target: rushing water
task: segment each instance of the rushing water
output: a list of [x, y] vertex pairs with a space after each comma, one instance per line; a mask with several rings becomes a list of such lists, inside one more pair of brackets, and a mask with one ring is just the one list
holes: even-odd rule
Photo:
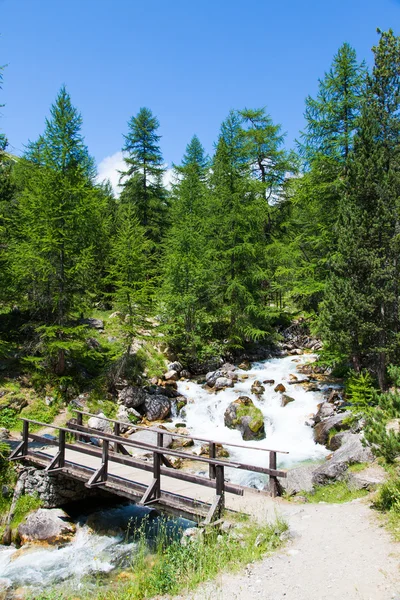
[[[201, 437], [220, 441], [225, 444], [230, 453], [231, 458], [255, 465], [266, 466], [268, 459], [268, 453], [257, 450], [240, 449], [228, 446], [229, 442], [238, 444], [285, 451], [290, 454], [278, 454], [278, 464], [282, 467], [291, 467], [298, 463], [310, 460], [321, 460], [327, 455], [326, 447], [314, 443], [312, 428], [305, 424], [308, 417], [317, 410], [317, 405], [323, 401], [323, 393], [309, 391], [300, 384], [289, 384], [290, 375], [297, 375], [300, 379], [305, 378], [296, 371], [297, 365], [310, 361], [310, 355], [309, 356], [276, 358], [253, 364], [249, 371], [237, 371], [238, 375], [248, 375], [248, 379], [236, 382], [234, 388], [230, 388], [214, 393], [207, 391], [200, 385], [193, 382], [179, 382], [179, 391], [188, 398], [184, 420], [190, 432]], [[229, 404], [242, 395], [249, 396], [264, 415], [266, 436], [264, 440], [258, 441], [244, 442], [239, 431], [229, 429], [224, 426], [224, 413]], [[233, 481], [260, 487], [265, 483], [260, 476], [243, 471], [231, 470], [228, 477]], [[264, 384], [265, 391], [260, 398], [251, 393], [251, 387], [255, 380], [275, 380], [274, 385]], [[284, 407], [281, 406], [282, 394], [273, 390], [278, 383], [283, 383], [286, 388], [286, 393], [295, 400]], [[174, 422], [183, 421], [181, 417]]]
[[[323, 400], [323, 392], [309, 392], [301, 385], [289, 385], [290, 375], [297, 375], [296, 365], [310, 360], [309, 356], [277, 358], [253, 364], [249, 371], [238, 371], [238, 375], [248, 375], [247, 379], [237, 382], [234, 387], [215, 393], [204, 390], [202, 386], [193, 382], [179, 382], [179, 391], [188, 398], [184, 420], [181, 414], [174, 422], [185, 422], [188, 430], [194, 435], [223, 442], [233, 460], [265, 466], [268, 460], [268, 453], [250, 449], [229, 447], [229, 442], [250, 446], [286, 451], [290, 453], [278, 455], [278, 464], [283, 467], [289, 467], [304, 461], [323, 459], [327, 453], [326, 448], [313, 442], [313, 430], [304, 423], [309, 415], [316, 412], [317, 404]], [[83, 517], [78, 520], [77, 531], [72, 542], [62, 547], [24, 547], [19, 550], [14, 547], [0, 547], [0, 597], [2, 589], [22, 587], [32, 591], [66, 583], [74, 589], [90, 585], [90, 579], [130, 565], [135, 553], [136, 541], [126, 533], [133, 521], [138, 525], [148, 510], [130, 505], [101, 511], [89, 517], [90, 528]], [[224, 413], [228, 404], [241, 395], [247, 395], [263, 413], [265, 421], [266, 439], [256, 442], [244, 442], [239, 431], [227, 429], [224, 425]], [[232, 481], [260, 487], [266, 483], [260, 475], [232, 469], [227, 474]], [[265, 393], [259, 398], [250, 392], [254, 380], [262, 381], [267, 379], [276, 381], [274, 385], [265, 384]], [[287, 394], [296, 400], [285, 407], [281, 407], [281, 394], [273, 391], [277, 383], [283, 383], [287, 389]], [[153, 537], [159, 520], [150, 518], [146, 536]], [[190, 526], [190, 522], [181, 520], [170, 526], [178, 529]]]

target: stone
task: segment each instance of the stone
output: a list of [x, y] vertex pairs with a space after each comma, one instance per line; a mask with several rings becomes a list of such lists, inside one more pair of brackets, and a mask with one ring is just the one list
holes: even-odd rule
[[121, 312], [117, 311], [114, 312], [107, 318], [112, 319], [113, 319], [117, 317], [121, 316]]
[[187, 546], [192, 543], [195, 543], [200, 541], [204, 534], [204, 530], [197, 527], [192, 527], [184, 530], [181, 539], [181, 545], [183, 546]]
[[86, 339], [86, 343], [89, 349], [94, 350], [100, 350], [101, 346], [100, 342], [95, 338], [91, 337], [90, 337]]
[[295, 399], [291, 397], [286, 394], [282, 394], [281, 405], [283, 407], [287, 406], [290, 402], [291, 403], [295, 401]]
[[274, 388], [275, 393], [276, 392], [283, 393], [286, 391], [286, 387], [281, 383]]
[[150, 395], [146, 397], [144, 404], [144, 413], [146, 417], [150, 421], [163, 420], [170, 416], [171, 408], [171, 404], [169, 398], [163, 395]]
[[225, 388], [228, 387], [233, 387], [233, 381], [230, 379], [226, 377], [219, 377], [215, 382], [214, 387], [216, 390], [220, 390]]
[[265, 429], [263, 416], [261, 410], [256, 407], [251, 399], [245, 396], [241, 396], [227, 407], [224, 416], [224, 422], [226, 427], [233, 429], [237, 429], [241, 432], [243, 440], [259, 440], [265, 438]]
[[327, 446], [330, 450], [335, 451], [339, 449], [342, 444], [343, 440], [347, 434], [349, 432], [343, 431], [336, 434], [331, 437], [330, 438], [327, 444]]
[[305, 465], [287, 470], [287, 477], [280, 479], [280, 483], [286, 492], [290, 495], [296, 494], [300, 492], [312, 492], [314, 488], [313, 479], [313, 474], [316, 468], [316, 465]]
[[88, 421], [88, 427], [94, 429], [103, 433], [112, 433], [112, 426], [110, 422], [106, 420], [106, 416], [102, 413], [98, 413], [98, 415], [94, 417], [90, 417]]
[[387, 479], [387, 473], [380, 465], [372, 465], [358, 472], [349, 472], [347, 475], [347, 483], [350, 489], [355, 490], [365, 489], [372, 491], [376, 489], [378, 485], [384, 484]]
[[243, 361], [239, 366], [238, 368], [242, 370], [250, 370], [251, 366], [249, 362], [247, 361]]
[[48, 509], [41, 508], [27, 516], [24, 522], [19, 525], [18, 532], [22, 544], [29, 542], [45, 542], [49, 544], [57, 544], [69, 542], [74, 534], [76, 529], [74, 524], [70, 522], [68, 515], [62, 510], [58, 508]]
[[349, 411], [337, 414], [316, 424], [314, 431], [314, 442], [325, 445], [328, 440], [330, 431], [333, 429], [340, 430], [349, 429], [350, 425], [346, 421], [351, 415]]
[[104, 328], [104, 321], [100, 319], [92, 318], [84, 318], [86, 319], [81, 319], [80, 322], [82, 324], [87, 325], [92, 328], [99, 330], [103, 330]]
[[120, 421], [120, 433], [122, 434], [127, 432], [132, 426], [132, 424], [139, 422], [142, 418], [140, 414], [136, 410], [132, 408], [128, 408], [122, 404], [118, 409], [116, 417], [116, 420]]
[[128, 408], [137, 408], [143, 405], [147, 397], [146, 393], [143, 389], [136, 386], [127, 386], [119, 392], [118, 397], [118, 401], [123, 404]]
[[4, 428], [0, 428], [0, 440], [3, 441], [9, 439], [10, 435], [10, 431], [8, 429]]
[[267, 384], [272, 385], [275, 383], [275, 380], [271, 379], [267, 379], [263, 381], [263, 384]]
[[313, 485], [325, 485], [342, 478], [348, 467], [347, 463], [341, 462], [336, 462], [329, 460], [324, 463], [317, 468], [314, 472], [312, 477], [312, 481]]
[[254, 395], [260, 396], [265, 392], [265, 388], [261, 383], [260, 381], [256, 380], [255, 380], [252, 385], [251, 388], [251, 393], [256, 394]]
[[194, 440], [190, 438], [178, 437], [173, 437], [173, 442], [172, 447], [175, 449], [185, 448], [192, 447], [194, 444]]
[[179, 373], [180, 373], [183, 371], [183, 367], [181, 363], [177, 361], [175, 361], [168, 364], [168, 371], [175, 371]]
[[[142, 429], [135, 432], [128, 437], [129, 440], [147, 444], [155, 446], [157, 445], [157, 432], [153, 431], [150, 429]], [[174, 438], [166, 429], [166, 433], [163, 434], [163, 448], [171, 448], [173, 444]], [[140, 449], [132, 448], [133, 452], [135, 453]]]
[[[219, 458], [229, 458], [230, 454], [229, 454], [228, 450], [225, 449], [222, 444], [216, 444], [215, 449], [216, 447], [216, 457]], [[200, 453], [198, 453], [202, 456], [209, 456], [209, 444], [205, 444], [201, 446]]]
[[362, 442], [363, 438], [363, 434], [346, 432], [342, 439], [340, 447], [333, 454], [330, 462], [338, 462], [345, 463], [347, 466], [356, 463], [366, 463], [374, 461], [374, 457], [369, 446], [365, 446]]
[[164, 379], [167, 381], [171, 381], [169, 380], [176, 381], [179, 379], [179, 372], [175, 370], [170, 370], [164, 374]]
[[212, 371], [206, 374], [206, 382], [209, 387], [214, 387], [215, 383], [217, 379], [224, 376], [224, 374], [222, 370], [218, 370], [216, 371]]
[[232, 372], [236, 370], [236, 368], [233, 364], [229, 363], [224, 363], [221, 368], [223, 371], [228, 372]]
[[389, 433], [391, 431], [396, 434], [399, 434], [400, 432], [400, 419], [396, 418], [391, 420], [387, 423], [385, 428], [387, 433]]
[[318, 405], [318, 410], [315, 416], [315, 422], [318, 423], [324, 419], [332, 416], [335, 414], [335, 410], [333, 406], [328, 402], [324, 402]]
[[186, 370], [182, 370], [180, 373], [180, 377], [184, 379], [189, 379], [191, 378], [191, 374], [190, 372]]

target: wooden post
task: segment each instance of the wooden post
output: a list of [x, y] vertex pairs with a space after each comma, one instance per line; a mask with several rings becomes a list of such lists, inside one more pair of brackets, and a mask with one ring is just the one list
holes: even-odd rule
[[[154, 499], [159, 499], [161, 495], [161, 464], [163, 456], [157, 452], [153, 452], [153, 466], [154, 488], [153, 495]], [[163, 433], [157, 433], [157, 447], [163, 448]]]
[[[81, 412], [77, 412], [77, 424], [78, 426], [82, 426], [83, 424], [83, 416]], [[76, 441], [78, 442], [82, 441], [82, 437], [81, 437], [78, 432], [76, 435]]]
[[102, 476], [101, 478], [104, 483], [107, 479], [108, 471], [108, 459], [109, 445], [109, 441], [104, 439], [103, 438], [102, 455]]
[[220, 497], [219, 509], [219, 513], [221, 513], [225, 507], [225, 492], [224, 469], [224, 465], [215, 465], [216, 479], [216, 495]]
[[65, 430], [61, 429], [59, 431], [59, 454], [58, 467], [62, 469], [65, 465], [65, 452], [66, 434]]
[[[279, 495], [279, 485], [278, 480], [276, 476], [270, 475], [269, 478], [269, 490], [272, 497], [275, 497]], [[277, 466], [277, 459], [276, 452], [274, 451], [270, 451], [269, 456], [269, 468], [275, 470], [276, 470]]]
[[23, 441], [23, 445], [21, 449], [21, 454], [22, 456], [26, 456], [28, 452], [28, 448], [29, 428], [29, 422], [25, 419], [23, 422], [23, 429], [22, 433]]
[[[114, 435], [119, 436], [120, 436], [120, 424], [119, 422], [115, 422], [114, 425]], [[120, 444], [117, 442], [115, 442], [114, 445], [114, 452], [119, 453], [120, 451]]]
[[[209, 458], [211, 459], [215, 459], [216, 457], [216, 445], [214, 442], [210, 442], [209, 445]], [[210, 479], [214, 479], [216, 478], [216, 474], [215, 465], [211, 464], [209, 466], [209, 477]]]

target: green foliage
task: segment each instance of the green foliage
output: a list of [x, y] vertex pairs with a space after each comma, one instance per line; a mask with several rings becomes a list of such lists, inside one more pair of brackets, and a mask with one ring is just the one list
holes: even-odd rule
[[21, 495], [18, 499], [16, 503], [15, 509], [13, 515], [10, 525], [11, 529], [16, 529], [29, 513], [34, 511], [41, 507], [41, 501], [38, 495]]
[[364, 371], [360, 373], [352, 372], [346, 383], [346, 397], [351, 403], [350, 409], [355, 416], [364, 416], [371, 412], [372, 408], [377, 405], [378, 400], [373, 383], [372, 377], [368, 371]]
[[363, 497], [368, 494], [368, 491], [364, 489], [358, 490], [351, 490], [348, 486], [346, 482], [339, 481], [323, 486], [317, 486], [313, 492], [306, 492], [303, 494], [309, 502], [314, 503], [324, 502], [333, 503], [341, 503], [348, 502], [354, 499]]

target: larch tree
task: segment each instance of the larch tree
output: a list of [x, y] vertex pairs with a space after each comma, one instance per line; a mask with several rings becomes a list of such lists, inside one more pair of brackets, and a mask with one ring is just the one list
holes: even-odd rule
[[339, 224], [337, 229], [338, 249], [332, 262], [332, 271], [324, 305], [323, 320], [325, 336], [331, 347], [349, 357], [356, 372], [366, 367], [375, 374], [382, 389], [386, 387], [386, 371], [388, 363], [399, 358], [399, 310], [400, 188], [400, 39], [389, 31], [381, 34], [378, 45], [373, 48], [375, 61], [372, 73], [368, 78], [366, 97], [349, 165], [348, 181], [341, 195]]
[[168, 211], [168, 205], [166, 191], [163, 185], [163, 175], [165, 171], [162, 154], [159, 144], [161, 137], [158, 133], [159, 121], [148, 108], [141, 108], [138, 114], [130, 119], [123, 149], [126, 168], [121, 177], [122, 192], [120, 199], [121, 203], [129, 203], [134, 207], [140, 225], [144, 227], [147, 237], [152, 243], [154, 253], [160, 243], [167, 227]]
[[14, 276], [20, 291], [20, 299], [36, 318], [45, 322], [39, 329], [52, 367], [58, 375], [63, 376], [66, 371], [66, 356], [76, 348], [77, 338], [81, 332], [75, 321], [76, 315], [88, 305], [88, 293], [93, 287], [96, 274], [96, 250], [102, 230], [104, 202], [94, 181], [95, 169], [81, 133], [82, 119], [63, 86], [51, 108], [44, 133], [37, 142], [30, 144], [17, 169], [18, 201], [14, 224], [17, 234], [11, 254]]
[[171, 345], [193, 360], [205, 346], [205, 341], [210, 337], [210, 324], [212, 317], [210, 310], [211, 280], [212, 261], [207, 240], [208, 234], [207, 230], [209, 203], [209, 192], [207, 183], [209, 163], [204, 150], [197, 136], [194, 136], [188, 146], [181, 166], [175, 167], [177, 181], [173, 187], [171, 215], [172, 225], [166, 237], [164, 255], [163, 284], [161, 292], [161, 303]]

